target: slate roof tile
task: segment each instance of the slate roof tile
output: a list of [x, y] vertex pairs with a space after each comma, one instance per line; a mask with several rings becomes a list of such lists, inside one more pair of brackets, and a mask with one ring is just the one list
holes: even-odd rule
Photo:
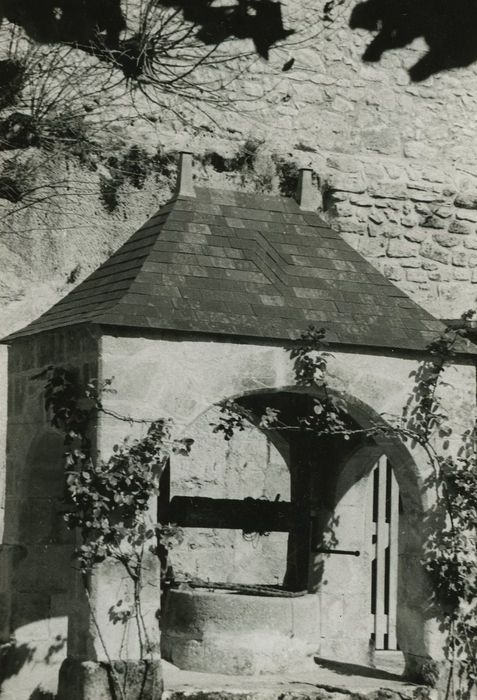
[[42, 316], [22, 330], [9, 336], [6, 341], [59, 327], [89, 322], [107, 326], [184, 331], [285, 340], [296, 338], [311, 323], [326, 327], [328, 341], [360, 346], [423, 350], [443, 326], [383, 276], [316, 214], [302, 211], [294, 200], [267, 195], [196, 188], [196, 197], [175, 197], [149, 220], [97, 270]]

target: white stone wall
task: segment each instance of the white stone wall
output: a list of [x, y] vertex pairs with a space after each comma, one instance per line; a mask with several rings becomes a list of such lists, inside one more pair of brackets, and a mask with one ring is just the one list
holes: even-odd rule
[[[122, 415], [153, 420], [159, 417], [173, 417], [179, 430], [186, 433], [189, 426], [205, 411], [220, 400], [278, 387], [294, 386], [293, 368], [287, 351], [283, 347], [248, 343], [218, 342], [209, 340], [157, 339], [150, 337], [125, 337], [106, 335], [102, 338], [102, 372], [104, 377], [114, 377], [115, 393], [107, 396], [107, 400], [116, 411]], [[376, 351], [360, 351], [353, 352], [334, 350], [328, 362], [327, 374], [331, 388], [350, 395], [372, 408], [377, 414], [400, 416], [414, 386], [414, 372], [420, 361], [419, 356], [398, 357], [393, 351], [382, 355]], [[442, 380], [442, 401], [448, 406], [456, 440], [472, 424], [475, 402], [473, 381], [475, 376], [473, 359], [470, 355], [468, 360], [463, 359], [445, 370]], [[103, 419], [107, 437], [104, 449], [125, 435], [125, 424], [105, 415]], [[134, 432], [145, 428], [133, 428]]]
[[[195, 441], [189, 457], [175, 456], [171, 462], [171, 496], [182, 496], [235, 499], [253, 498], [273, 501], [278, 494], [281, 501], [290, 501], [290, 472], [286, 461], [267, 437], [246, 420], [243, 432], [237, 430], [230, 441], [225, 441], [222, 433], [213, 433], [213, 427], [220, 419], [220, 410], [215, 407], [200, 415], [187, 429], [187, 436]], [[282, 585], [286, 573], [288, 533], [272, 532], [266, 536], [247, 538], [241, 531], [229, 529], [184, 528], [184, 542], [170, 551], [170, 562], [177, 577], [190, 576], [216, 582]]]
[[[285, 348], [260, 345], [191, 340], [140, 338], [106, 336], [102, 340], [102, 360], [104, 376], [114, 376], [115, 393], [108, 398], [108, 407], [121, 415], [151, 419], [168, 416], [175, 419], [179, 434], [187, 436], [190, 427], [212, 405], [218, 401], [247, 393], [294, 386], [292, 365]], [[398, 617], [399, 641], [402, 650], [416, 659], [429, 654], [435, 658], [442, 658], [442, 642], [437, 619], [423, 617], [429, 592], [422, 571], [422, 525], [424, 514], [436, 502], [433, 489], [425, 486], [432, 469], [423, 451], [417, 445], [395, 446], [385, 441], [382, 446], [390, 453], [403, 500], [405, 513], [400, 548], [402, 579]], [[335, 351], [329, 363], [329, 384], [332, 389], [346, 396], [350, 413], [364, 427], [380, 416], [400, 416], [414, 387], [414, 373], [419, 363], [419, 357], [381, 356], [375, 353], [356, 353]], [[454, 454], [463, 433], [471, 427], [475, 414], [475, 368], [470, 360], [446, 369], [441, 399], [444, 410], [448, 411], [452, 432], [448, 447], [435, 443], [445, 453]], [[101, 427], [105, 450], [124, 437], [126, 424], [105, 415]], [[197, 461], [196, 483], [207, 482], [207, 468]], [[139, 435], [145, 428], [135, 427], [130, 433]], [[215, 564], [211, 550], [211, 559], [208, 565], [213, 572]]]
[[[8, 634], [9, 621], [13, 626], [17, 645], [27, 654], [20, 674], [11, 677], [4, 689], [6, 700], [37, 688], [54, 689], [58, 665], [65, 652], [66, 618], [73, 584], [70, 535], [62, 528], [61, 501], [63, 478], [61, 435], [47, 426], [42, 405], [41, 380], [31, 381], [31, 376], [52, 362], [75, 364], [93, 376], [114, 377], [114, 393], [106, 394], [106, 407], [124, 416], [152, 420], [162, 416], [175, 418], [178, 435], [188, 435], [190, 430], [198, 429], [198, 439], [203, 440], [203, 423], [211, 406], [221, 399], [240, 396], [245, 393], [290, 387], [294, 385], [292, 364], [284, 347], [276, 346], [160, 338], [104, 336], [98, 343], [85, 332], [81, 334], [66, 332], [16, 343], [12, 353], [9, 411], [10, 421], [7, 501], [8, 523], [4, 534], [2, 591], [3, 635]], [[399, 459], [393, 462], [407, 513], [405, 537], [399, 548], [406, 566], [398, 620], [401, 649], [417, 657], [427, 654], [439, 659], [441, 652], [437, 620], [422, 618], [427, 594], [425, 586], [416, 585], [421, 572], [419, 538], [423, 512], [433, 504], [433, 492], [422, 487], [431, 470], [421, 451], [411, 445], [396, 452]], [[401, 413], [411, 391], [419, 358], [335, 351], [329, 363], [330, 388], [349, 397], [349, 410], [355, 419], [365, 424], [373, 415]], [[449, 411], [453, 432], [448, 449], [455, 452], [460, 434], [470, 427], [475, 413], [475, 369], [470, 362], [463, 362], [446, 370], [442, 396], [443, 407]], [[259, 458], [252, 466], [253, 479], [243, 482], [243, 457], [250, 447], [239, 443], [240, 456], [230, 456], [225, 473], [212, 488], [225, 489], [229, 485], [240, 498], [252, 483], [254, 490], [265, 475]], [[106, 459], [114, 444], [129, 434], [137, 436], [146, 429], [105, 414], [98, 424], [98, 446]], [[179, 488], [185, 488], [195, 480], [208, 491], [207, 476], [212, 445], [205, 445]], [[101, 582], [99, 598], [110, 601], [117, 579], [106, 576]], [[148, 608], [152, 621], [159, 602], [159, 587], [152, 587]], [[275, 575], [276, 552], [271, 553], [270, 561], [261, 564], [259, 574]], [[204, 560], [212, 575], [221, 565], [210, 549]], [[285, 486], [285, 466], [274, 457], [275, 471]], [[81, 648], [85, 640], [72, 636], [72, 649]], [[101, 605], [101, 624], [107, 625], [107, 605]], [[275, 484], [260, 482], [270, 497]]]

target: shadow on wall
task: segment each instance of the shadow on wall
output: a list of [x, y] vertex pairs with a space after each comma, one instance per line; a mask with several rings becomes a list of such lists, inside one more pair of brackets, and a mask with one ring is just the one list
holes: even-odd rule
[[38, 646], [28, 642], [11, 642], [0, 646], [0, 698], [6, 693], [6, 700], [13, 697], [20, 697], [19, 692], [26, 700], [27, 696], [22, 693], [30, 693], [30, 689], [34, 688], [28, 696], [28, 700], [54, 700], [55, 694], [44, 687], [43, 683], [37, 684], [39, 679], [38, 674], [39, 665], [51, 666], [53, 672], [43, 679], [48, 684], [57, 674], [59, 659], [63, 657], [66, 646], [66, 637], [62, 634], [58, 634], [50, 645], [39, 642]]
[[51, 693], [48, 691], [43, 690], [41, 687], [37, 687], [30, 696], [28, 700], [55, 700], [55, 696]]
[[16, 645], [12, 643], [3, 645], [0, 648], [0, 691], [4, 682], [9, 678], [18, 674], [24, 665], [32, 660], [35, 652], [34, 648], [28, 644], [24, 644]]
[[212, 45], [221, 43], [230, 38], [247, 39], [252, 39], [257, 53], [267, 59], [272, 45], [292, 34], [294, 30], [286, 30], [283, 25], [281, 5], [277, 0], [239, 0], [238, 3], [212, 7], [210, 0], [159, 0], [161, 5], [183, 10], [184, 19], [198, 25], [199, 29], [197, 37], [206, 44]]
[[[355, 5], [349, 23], [352, 29], [360, 28], [377, 33], [363, 55], [363, 61], [378, 62], [386, 50], [405, 47], [419, 37], [424, 38], [429, 47], [428, 52], [408, 71], [412, 81], [421, 81], [438, 72], [452, 68], [467, 66], [477, 60], [477, 44], [474, 35], [477, 18], [477, 4], [466, 0], [365, 0]], [[30, 37], [41, 43], [59, 43], [74, 44], [91, 53], [93, 46], [115, 50], [125, 46], [120, 37], [126, 28], [126, 18], [122, 10], [120, 0], [41, 0], [0, 0], [0, 17], [22, 27]], [[271, 47], [295, 32], [284, 27], [281, 4], [278, 0], [232, 0], [216, 6], [209, 0], [142, 0], [143, 6], [150, 5], [182, 13], [184, 21], [196, 26], [196, 37], [206, 45], [214, 46], [232, 38], [251, 39], [258, 55], [267, 58]]]
[[477, 3], [466, 0], [379, 0], [366, 0], [357, 4], [352, 11], [349, 24], [352, 29], [360, 28], [377, 33], [363, 54], [363, 60], [369, 62], [378, 62], [386, 50], [406, 47], [419, 37], [423, 37], [428, 45], [428, 52], [409, 69], [410, 80], [417, 82], [425, 80], [434, 74], [448, 69], [467, 66], [477, 60], [477, 42], [475, 38], [475, 29], [477, 25]]
[[113, 47], [118, 44], [120, 32], [126, 28], [126, 22], [122, 12], [120, 0], [41, 0], [0, 0], [0, 16], [23, 28], [31, 38], [41, 43], [69, 43], [77, 42], [81, 44], [86, 44], [100, 34], [104, 35], [106, 46]]
[[[42, 43], [57, 43], [78, 44], [85, 49], [91, 42], [96, 43], [100, 38], [103, 45], [113, 50], [120, 46], [120, 35], [126, 28], [126, 19], [122, 11], [120, 0], [44, 0], [40, 3], [36, 0], [0, 0], [0, 14], [9, 21], [20, 26], [35, 40]], [[177, 11], [182, 11], [184, 20], [197, 26], [196, 37], [206, 45], [219, 44], [230, 38], [252, 39], [257, 53], [266, 59], [272, 45], [294, 32], [284, 29], [280, 3], [276, 0], [232, 0], [226, 5], [212, 8], [210, 0], [158, 0], [157, 5]], [[143, 0], [143, 7], [154, 3]]]
[[321, 667], [332, 671], [337, 674], [347, 676], [356, 676], [364, 678], [371, 678], [392, 681], [399, 681], [403, 679], [400, 675], [382, 670], [352, 663], [336, 661], [337, 660], [326, 659], [316, 656], [314, 659], [315, 664]]

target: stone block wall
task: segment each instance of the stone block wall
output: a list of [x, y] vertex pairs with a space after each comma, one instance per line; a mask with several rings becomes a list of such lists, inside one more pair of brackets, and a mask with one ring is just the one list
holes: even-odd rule
[[10, 644], [2, 648], [2, 700], [29, 698], [34, 691], [56, 692], [58, 668], [66, 651], [68, 600], [74, 583], [73, 568], [73, 539], [63, 520], [64, 472], [64, 448], [62, 434], [50, 426], [43, 406], [45, 378], [37, 376], [50, 365], [76, 367], [83, 378], [97, 376], [97, 357], [96, 342], [91, 335], [70, 330], [52, 335], [47, 334], [17, 341], [9, 348], [8, 444], [6, 478], [5, 523], [0, 553], [2, 559], [0, 601], [2, 642]]
[[335, 156], [327, 159], [328, 175], [324, 180], [325, 188], [324, 207], [329, 219], [347, 241], [367, 258], [389, 279], [440, 318], [451, 318], [468, 308], [474, 308], [477, 295], [477, 197], [473, 191], [459, 190], [459, 185], [452, 176], [428, 165], [415, 166], [404, 162], [372, 164], [360, 163], [355, 158]]

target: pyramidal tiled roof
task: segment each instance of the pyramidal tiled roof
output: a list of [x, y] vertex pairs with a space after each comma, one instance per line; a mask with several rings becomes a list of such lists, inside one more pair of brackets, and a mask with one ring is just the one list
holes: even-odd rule
[[294, 199], [239, 192], [196, 188], [195, 196], [177, 196], [163, 207], [102, 265], [65, 297], [30, 325], [8, 337], [6, 343], [16, 338], [75, 324], [88, 323], [143, 329], [160, 329], [274, 339], [297, 338], [310, 324], [326, 328], [328, 341], [362, 346], [424, 349], [444, 326], [375, 269], [316, 214], [302, 209]]

